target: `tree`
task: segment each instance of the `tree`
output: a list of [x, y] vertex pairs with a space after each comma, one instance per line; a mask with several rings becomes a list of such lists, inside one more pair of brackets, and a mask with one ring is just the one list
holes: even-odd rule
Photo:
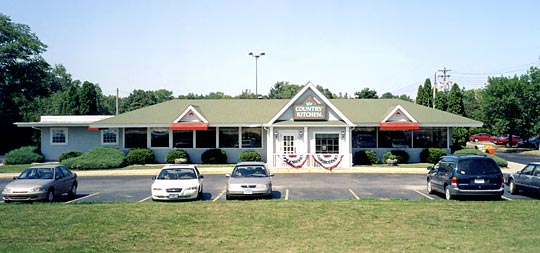
[[447, 95], [445, 92], [441, 91], [437, 91], [434, 103], [435, 103], [435, 108], [440, 110], [445, 111], [447, 110]]
[[326, 98], [331, 99], [335, 98], [334, 94], [328, 89], [323, 87], [319, 85], [316, 86], [316, 87]]
[[98, 86], [90, 82], [85, 81], [79, 91], [79, 114], [84, 115], [97, 115], [99, 111], [98, 109], [100, 100], [101, 90]]
[[243, 99], [256, 99], [259, 97], [254, 93], [250, 91], [252, 90], [246, 89], [245, 91], [242, 91], [242, 93], [234, 98]]
[[396, 96], [389, 92], [385, 92], [387, 93], [382, 94], [380, 98], [383, 99], [387, 99], [398, 98], [400, 97]]
[[0, 153], [10, 150], [16, 147], [32, 143], [30, 139], [31, 134], [27, 134], [33, 129], [24, 129], [18, 128], [12, 123], [23, 120], [24, 109], [31, 110], [36, 109], [29, 105], [34, 100], [44, 96], [48, 96], [52, 91], [48, 85], [50, 70], [49, 64], [43, 59], [41, 55], [46, 49], [46, 45], [41, 42], [35, 34], [31, 32], [29, 26], [15, 23], [7, 16], [0, 14], [0, 138], [4, 144], [0, 146]]
[[298, 85], [290, 84], [287, 82], [280, 81], [275, 84], [270, 90], [268, 97], [270, 99], [290, 99], [296, 95], [302, 88], [302, 86]]
[[463, 116], [465, 115], [462, 92], [457, 83], [454, 83], [450, 91], [447, 96], [447, 111], [451, 113]]
[[377, 99], [378, 97], [375, 90], [371, 90], [368, 88], [364, 88], [364, 89], [358, 92], [355, 92], [355, 98], [360, 99]]

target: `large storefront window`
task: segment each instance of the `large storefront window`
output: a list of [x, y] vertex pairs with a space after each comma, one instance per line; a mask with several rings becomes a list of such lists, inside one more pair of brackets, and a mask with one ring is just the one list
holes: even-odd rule
[[352, 147], [355, 148], [375, 148], [377, 147], [376, 136], [376, 129], [374, 128], [355, 128], [352, 132]]
[[173, 131], [173, 147], [176, 148], [193, 148], [193, 131], [191, 130], [181, 130], [179, 131]]
[[315, 136], [316, 148], [316, 154], [339, 154], [339, 134], [316, 134]]
[[430, 147], [439, 148], [447, 148], [447, 128], [427, 128], [414, 132], [414, 136], [413, 147], [416, 148], [432, 148]]
[[169, 147], [169, 129], [165, 128], [153, 128], [151, 132], [151, 147]]
[[411, 147], [411, 143], [412, 131], [379, 131], [379, 143], [378, 147], [381, 148], [409, 148]]
[[125, 148], [147, 148], [147, 128], [126, 128], [125, 131]]
[[197, 131], [196, 134], [196, 147], [199, 148], [215, 148], [216, 146], [216, 128], [209, 127], [208, 130], [204, 131]]
[[244, 148], [261, 148], [262, 146], [261, 136], [262, 134], [262, 128], [258, 127], [254, 127], [252, 128], [242, 128], [242, 140], [241, 147]]
[[239, 140], [239, 128], [235, 127], [220, 127], [219, 130], [219, 147], [222, 148], [228, 148], [239, 147], [238, 138]]

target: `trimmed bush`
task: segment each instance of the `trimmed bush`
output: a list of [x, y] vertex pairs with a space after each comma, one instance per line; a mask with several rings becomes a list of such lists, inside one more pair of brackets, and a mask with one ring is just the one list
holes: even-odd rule
[[360, 150], [355, 153], [354, 160], [354, 164], [357, 165], [369, 165], [376, 164], [380, 161], [379, 160], [376, 154], [373, 150]]
[[71, 158], [79, 157], [79, 156], [83, 155], [83, 152], [77, 151], [71, 151], [63, 153], [58, 157], [58, 161], [61, 162], [64, 160]]
[[261, 161], [262, 159], [261, 154], [257, 151], [243, 151], [240, 155], [240, 160], [241, 162], [246, 161]]
[[460, 149], [462, 150], [455, 151], [454, 154], [457, 155], [468, 155], [466, 154], [473, 155], [481, 155], [488, 156], [494, 159], [495, 161], [499, 166], [500, 167], [508, 167], [508, 162], [504, 159], [501, 158], [481, 151], [482, 150], [474, 149]]
[[170, 164], [172, 164], [176, 163], [176, 159], [185, 159], [185, 163], [191, 163], [189, 154], [185, 151], [180, 149], [174, 149], [176, 150], [171, 150], [166, 156], [166, 162]]
[[420, 161], [423, 163], [430, 163], [434, 164], [438, 162], [442, 156], [447, 155], [446, 151], [442, 149], [438, 148], [429, 148], [421, 151], [420, 156]]
[[127, 153], [126, 158], [126, 162], [131, 165], [136, 164], [150, 164], [155, 162], [155, 156], [152, 150], [144, 148], [135, 148], [137, 149], [132, 149]]
[[225, 151], [221, 149], [208, 149], [210, 150], [206, 150], [201, 156], [201, 159], [203, 163], [210, 164], [225, 164], [227, 161], [227, 156]]
[[41, 162], [45, 159], [44, 158], [39, 152], [36, 146], [25, 146], [11, 151], [6, 154], [4, 160], [4, 164], [8, 165], [9, 164], [30, 164], [36, 162]]
[[60, 162], [67, 167], [74, 170], [83, 170], [104, 169], [117, 168], [125, 166], [125, 157], [123, 152], [117, 149], [108, 147], [98, 147], [78, 157], [67, 159]]
[[383, 158], [383, 162], [385, 162], [389, 157], [390, 159], [391, 155], [395, 156], [395, 159], [397, 159], [397, 163], [401, 164], [406, 163], [409, 159], [409, 155], [406, 151], [402, 150], [392, 150], [385, 153], [384, 152]]

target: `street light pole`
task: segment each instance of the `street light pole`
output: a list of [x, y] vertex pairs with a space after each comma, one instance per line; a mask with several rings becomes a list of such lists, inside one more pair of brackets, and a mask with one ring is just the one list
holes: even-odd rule
[[251, 52], [250, 51], [249, 55], [255, 58], [256, 72], [256, 84], [255, 95], [258, 95], [258, 59], [261, 55], [262, 56], [266, 54], [263, 52], [259, 53], [258, 55]]

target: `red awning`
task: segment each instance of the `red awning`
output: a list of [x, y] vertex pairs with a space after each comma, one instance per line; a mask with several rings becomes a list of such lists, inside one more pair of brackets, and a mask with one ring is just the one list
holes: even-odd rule
[[173, 130], [208, 130], [208, 123], [200, 122], [184, 122], [180, 123], [173, 123], [170, 125], [170, 129]]
[[99, 131], [99, 128], [93, 128], [89, 126], [88, 127], [87, 129], [90, 131]]
[[418, 123], [412, 122], [381, 122], [380, 125], [380, 130], [384, 131], [393, 130], [419, 130], [420, 128]]

